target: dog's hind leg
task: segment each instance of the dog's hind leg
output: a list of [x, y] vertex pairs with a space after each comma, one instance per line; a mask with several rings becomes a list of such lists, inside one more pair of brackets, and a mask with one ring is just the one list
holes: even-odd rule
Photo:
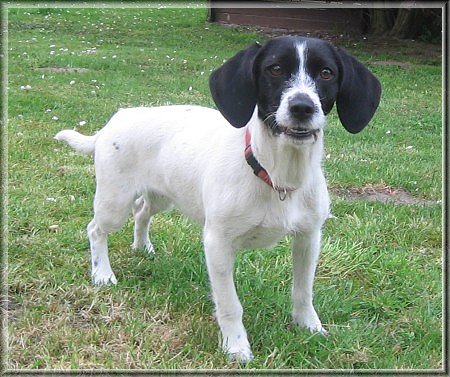
[[145, 248], [149, 254], [154, 254], [154, 249], [149, 236], [150, 227], [153, 215], [169, 208], [171, 204], [169, 200], [159, 195], [149, 195], [140, 197], [134, 202], [133, 209], [133, 214], [135, 223], [134, 228], [134, 241], [132, 245], [133, 249]]
[[117, 280], [111, 268], [108, 253], [107, 238], [108, 234], [115, 232], [122, 228], [130, 212], [134, 198], [130, 193], [124, 196], [124, 190], [117, 188], [121, 192], [116, 192], [115, 187], [107, 186], [103, 192], [103, 185], [98, 182], [94, 203], [94, 217], [87, 227], [87, 231], [90, 243], [91, 255], [91, 265], [92, 279], [93, 283], [97, 285], [116, 284]]
[[117, 284], [117, 280], [111, 268], [108, 255], [107, 242], [107, 233], [103, 232], [96, 222], [95, 218], [88, 224], [87, 231], [90, 243], [91, 257], [91, 268], [92, 280], [95, 285]]

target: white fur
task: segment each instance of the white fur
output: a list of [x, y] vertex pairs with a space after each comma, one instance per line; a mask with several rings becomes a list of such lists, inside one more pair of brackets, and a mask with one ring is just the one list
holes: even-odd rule
[[175, 204], [188, 216], [203, 225], [204, 245], [218, 322], [221, 329], [224, 350], [241, 361], [248, 361], [253, 357], [242, 320], [242, 308], [235, 290], [233, 280], [233, 265], [236, 251], [243, 248], [266, 247], [272, 245], [288, 234], [294, 235], [293, 254], [294, 267], [293, 302], [293, 317], [295, 322], [312, 330], [325, 332], [312, 305], [312, 284], [320, 246], [320, 229], [329, 212], [329, 199], [321, 167], [322, 143], [322, 130], [315, 142], [305, 144], [293, 143], [286, 138], [273, 136], [255, 114], [247, 125], [252, 135], [252, 144], [255, 156], [267, 170], [276, 185], [293, 188], [284, 201], [279, 200], [279, 194], [254, 175], [244, 159], [244, 129], [236, 129], [230, 126], [218, 111], [197, 106], [173, 106], [153, 108], [132, 108], [119, 110], [103, 129], [94, 136], [83, 136], [73, 131], [61, 131], [54, 138], [65, 141], [81, 152], [94, 154], [97, 185], [94, 203], [94, 218], [87, 227], [91, 246], [93, 283], [98, 284], [117, 283], [109, 262], [107, 248], [107, 235], [121, 228], [132, 209], [135, 216], [134, 248], [144, 247], [152, 253], [153, 248], [148, 235], [150, 221], [154, 214]]

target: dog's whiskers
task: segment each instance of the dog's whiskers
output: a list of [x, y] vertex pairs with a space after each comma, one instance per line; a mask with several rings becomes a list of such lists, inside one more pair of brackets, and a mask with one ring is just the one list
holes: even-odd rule
[[271, 112], [273, 113], [269, 113], [263, 120], [264, 123], [269, 126], [271, 130], [275, 133], [279, 133], [280, 131], [280, 126], [277, 121], [276, 118], [276, 112]]

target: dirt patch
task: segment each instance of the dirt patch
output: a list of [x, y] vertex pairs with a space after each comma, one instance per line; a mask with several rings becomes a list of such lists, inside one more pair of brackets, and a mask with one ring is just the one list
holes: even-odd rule
[[39, 67], [35, 70], [44, 71], [56, 72], [71, 73], [83, 73], [88, 71], [88, 69], [86, 68], [66, 67]]
[[239, 26], [242, 30], [260, 33], [269, 38], [285, 35], [300, 35], [324, 39], [337, 46], [343, 47], [351, 52], [356, 49], [371, 55], [375, 52], [389, 55], [390, 59], [386, 64], [394, 63], [403, 68], [408, 68], [401, 65], [405, 60], [414, 59], [414, 64], [425, 65], [440, 65], [442, 61], [442, 50], [441, 43], [431, 43], [419, 40], [405, 39], [400, 39], [392, 37], [387, 37], [371, 35], [355, 35], [339, 34], [323, 32], [301, 32], [294, 30], [257, 27], [245, 27]]
[[411, 66], [411, 64], [406, 62], [394, 61], [376, 61], [372, 62], [373, 65], [388, 66], [397, 66], [404, 69], [412, 67]]
[[377, 184], [375, 185], [369, 184], [361, 187], [355, 187], [344, 189], [332, 189], [331, 192], [342, 199], [349, 200], [362, 200], [374, 202], [381, 202], [385, 203], [388, 202], [400, 205], [431, 205], [437, 202], [418, 197], [412, 195], [402, 188], [395, 188], [382, 184]]
[[410, 58], [415, 59], [417, 64], [434, 65], [441, 64], [442, 56], [442, 48], [441, 43], [430, 43], [418, 40], [392, 38], [369, 35], [360, 39], [355, 38], [346, 45], [350, 48], [354, 46], [360, 48], [368, 53], [378, 52], [382, 52], [390, 55], [390, 57], [397, 61], [404, 61]]

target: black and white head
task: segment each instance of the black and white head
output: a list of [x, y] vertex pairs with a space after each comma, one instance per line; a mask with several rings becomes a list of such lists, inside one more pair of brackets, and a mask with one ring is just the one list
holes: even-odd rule
[[340, 121], [349, 132], [356, 133], [360, 131], [368, 124], [379, 104], [381, 92], [381, 86], [377, 78], [361, 63], [340, 49], [323, 40], [303, 37], [280, 37], [268, 41], [265, 45], [255, 44], [238, 53], [210, 75], [210, 87], [212, 96], [220, 112], [236, 128], [244, 127], [252, 117], [256, 105], [258, 116], [275, 136], [282, 136], [297, 143], [314, 142], [316, 134], [325, 125], [325, 117], [336, 104]]

